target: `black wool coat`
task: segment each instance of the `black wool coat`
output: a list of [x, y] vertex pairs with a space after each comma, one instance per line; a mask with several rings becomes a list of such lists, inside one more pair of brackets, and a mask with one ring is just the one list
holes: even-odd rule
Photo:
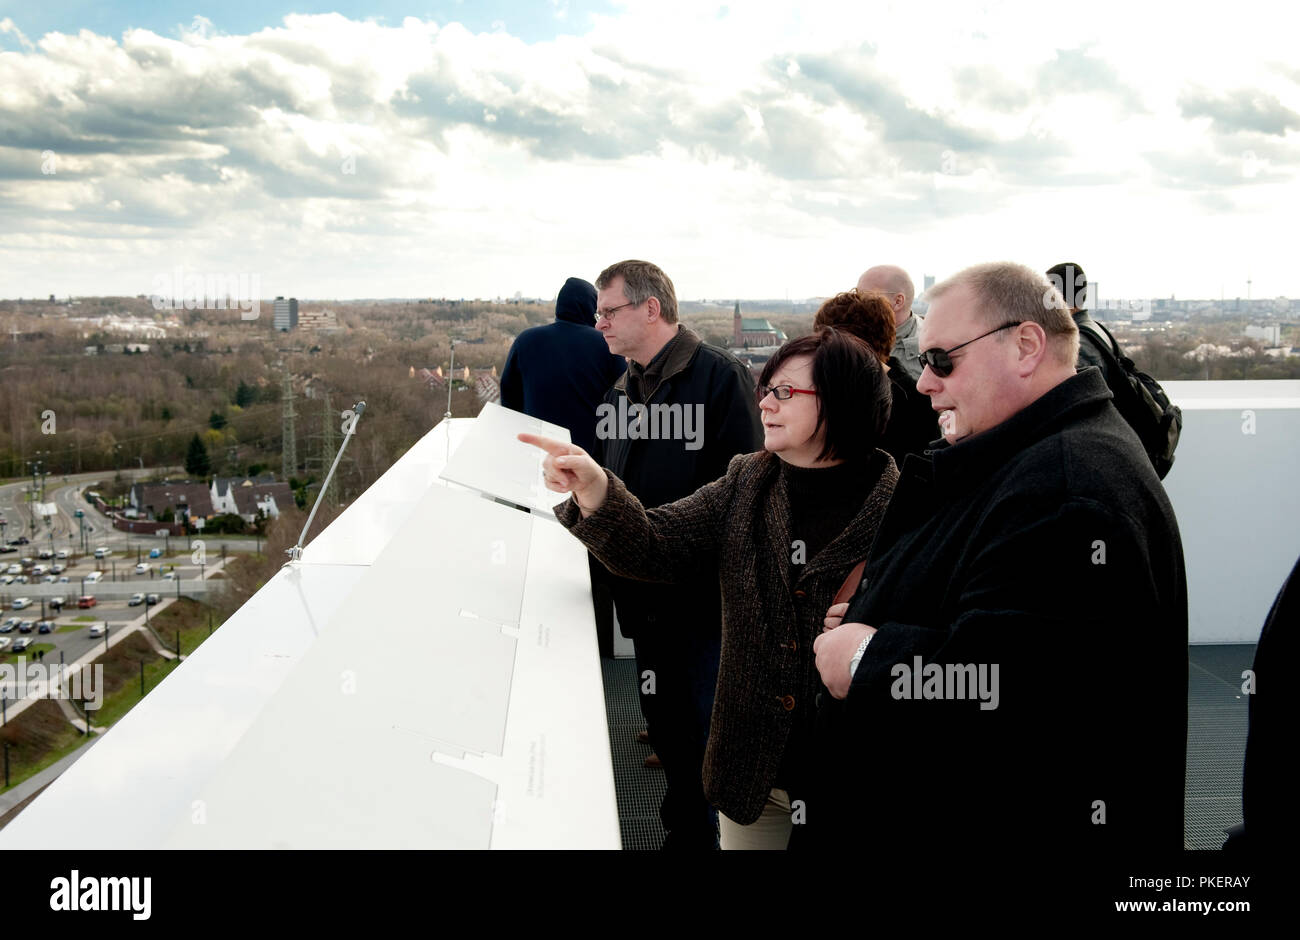
[[[592, 458], [618, 476], [645, 507], [654, 507], [683, 498], [722, 476], [734, 456], [761, 450], [764, 438], [751, 376], [745, 366], [730, 353], [705, 343], [693, 331], [681, 326], [676, 344], [663, 366], [661, 381], [646, 404], [689, 408], [702, 404], [702, 438], [698, 447], [683, 439], [648, 439], [620, 436], [596, 439]], [[721, 615], [717, 581], [709, 574], [681, 581], [678, 590], [670, 593], [639, 581], [606, 574], [605, 579], [615, 600], [622, 635], [635, 639], [648, 625], [651, 630], [694, 629], [702, 625], [718, 632]], [[605, 394], [604, 403], [616, 413], [628, 407], [625, 372]]]
[[908, 452], [922, 455], [941, 435], [930, 398], [918, 390], [916, 380], [911, 377], [897, 358], [890, 357], [887, 377], [890, 383], [891, 397], [890, 417], [879, 446], [894, 458], [896, 465], [901, 467]]
[[626, 363], [623, 357], [611, 354], [603, 336], [593, 325], [596, 306], [596, 291], [590, 283], [570, 277], [557, 296], [555, 322], [526, 329], [512, 343], [500, 380], [500, 401], [503, 406], [567, 428], [574, 443], [589, 451], [593, 448], [597, 408], [610, 387], [625, 371]]
[[[1173, 509], [1135, 434], [1114, 409], [1100, 371], [1087, 368], [993, 429], [925, 457], [909, 456], [859, 589], [844, 620], [878, 627], [844, 701], [824, 696], [817, 720], [817, 787], [803, 832], [816, 845], [829, 845], [851, 830], [880, 851], [1024, 851], [1024, 855], [1182, 849], [1187, 702], [1187, 608], [1183, 553]], [[981, 665], [992, 689], [992, 666], [998, 666], [996, 708], [981, 708], [978, 695], [957, 685]], [[943, 666], [944, 682], [928, 691], [912, 677]]]

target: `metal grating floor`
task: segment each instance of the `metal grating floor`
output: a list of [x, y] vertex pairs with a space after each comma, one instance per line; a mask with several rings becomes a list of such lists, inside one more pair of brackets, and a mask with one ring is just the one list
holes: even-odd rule
[[1185, 799], [1185, 842], [1188, 849], [1219, 850], [1226, 838], [1224, 830], [1241, 822], [1241, 783], [1248, 722], [1248, 699], [1242, 692], [1242, 672], [1252, 667], [1255, 651], [1255, 644], [1189, 646], [1188, 742]]
[[[1252, 666], [1255, 644], [1189, 646], [1188, 737], [1185, 800], [1185, 840], [1187, 848], [1218, 850], [1225, 839], [1224, 830], [1241, 822], [1241, 778], [1247, 730], [1247, 700], [1241, 689], [1241, 673]], [[662, 772], [641, 765], [650, 749], [636, 740], [636, 733], [645, 726], [638, 704], [635, 660], [601, 658], [622, 844], [624, 849], [659, 849], [665, 835], [657, 812], [665, 790]]]
[[643, 762], [652, 749], [637, 741], [636, 734], [646, 726], [639, 707], [638, 684], [635, 659], [601, 658], [602, 670], [622, 846], [626, 850], [658, 850], [662, 845], [665, 835], [658, 812], [665, 790], [663, 771], [644, 767]]

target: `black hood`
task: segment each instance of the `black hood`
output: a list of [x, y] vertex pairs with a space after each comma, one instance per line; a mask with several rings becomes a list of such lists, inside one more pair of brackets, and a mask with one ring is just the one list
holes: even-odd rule
[[597, 291], [592, 284], [579, 278], [571, 277], [565, 283], [558, 293], [556, 304], [556, 319], [594, 327], [597, 304]]

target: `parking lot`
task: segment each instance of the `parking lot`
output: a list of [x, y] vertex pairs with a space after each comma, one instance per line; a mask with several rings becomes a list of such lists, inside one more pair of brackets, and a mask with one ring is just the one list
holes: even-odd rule
[[85, 554], [71, 550], [33, 549], [30, 543], [5, 545], [0, 562], [0, 663], [13, 661], [17, 656], [73, 661], [111, 633], [114, 627], [142, 617], [164, 598], [198, 593], [210, 586], [198, 579], [206, 565], [193, 566], [190, 552], [178, 551], [167, 555], [162, 548], [147, 550], [142, 546], [129, 555], [104, 548]]

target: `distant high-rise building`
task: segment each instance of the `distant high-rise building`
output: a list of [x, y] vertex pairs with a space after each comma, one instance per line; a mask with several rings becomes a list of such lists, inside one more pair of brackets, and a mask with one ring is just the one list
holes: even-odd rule
[[298, 324], [298, 302], [296, 298], [285, 298], [277, 295], [274, 302], [274, 319], [273, 324], [276, 331], [289, 331], [296, 328]]
[[930, 289], [934, 284], [936, 279], [934, 275], [925, 274], [923, 277], [923, 292]]

